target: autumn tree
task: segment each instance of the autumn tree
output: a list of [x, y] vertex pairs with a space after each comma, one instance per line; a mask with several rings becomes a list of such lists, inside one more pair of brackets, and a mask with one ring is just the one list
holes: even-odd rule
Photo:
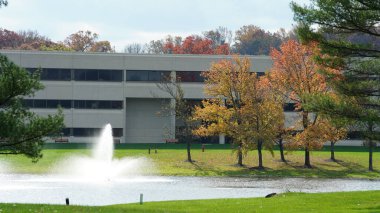
[[70, 35], [65, 39], [64, 43], [69, 47], [75, 51], [80, 52], [112, 52], [112, 50], [111, 45], [109, 41], [97, 41], [99, 35], [88, 30], [84, 31], [81, 30], [77, 32]]
[[220, 49], [222, 45], [223, 46], [228, 46], [228, 49], [232, 41], [232, 31], [228, 29], [225, 27], [220, 26], [214, 30], [211, 30], [203, 32], [203, 36], [207, 39], [211, 40], [212, 41], [213, 49]]
[[63, 126], [63, 115], [61, 111], [55, 115], [50, 115], [46, 117], [41, 117], [30, 111], [22, 105], [23, 96], [31, 96], [37, 91], [43, 88], [43, 86], [39, 81], [39, 73], [30, 74], [24, 69], [19, 67], [5, 57], [0, 55], [0, 141], [0, 154], [23, 154], [31, 158], [35, 161], [42, 157], [41, 151], [44, 141], [44, 137], [59, 133]]
[[273, 97], [269, 89], [268, 79], [263, 78], [259, 79], [254, 72], [250, 73], [250, 62], [247, 58], [243, 59], [235, 58], [233, 61], [225, 60], [212, 64], [211, 68], [203, 74], [206, 79], [205, 93], [211, 97], [208, 101], [203, 101], [203, 107], [196, 107], [194, 115], [194, 119], [202, 121], [202, 125], [194, 132], [199, 135], [203, 136], [220, 134], [222, 133], [232, 138], [238, 149], [238, 165], [243, 165], [242, 158], [243, 154], [252, 149], [258, 149], [259, 163], [258, 168], [263, 170], [262, 151], [264, 147], [271, 149], [277, 134], [276, 129], [277, 123], [283, 121], [283, 117], [282, 106]]
[[252, 25], [248, 25], [242, 27], [236, 31], [235, 35], [235, 45], [234, 43], [235, 52], [244, 55], [268, 55], [272, 47], [278, 48], [281, 43], [280, 39], [271, 33], [264, 30], [257, 26]]
[[109, 41], [99, 41], [97, 42], [96, 42], [91, 46], [90, 51], [91, 52], [111, 52], [115, 51], [113, 50]]
[[328, 96], [324, 96], [318, 99], [313, 105], [318, 112], [334, 118], [346, 119], [354, 122], [357, 129], [362, 131], [362, 135], [367, 142], [369, 147], [369, 170], [373, 171], [373, 148], [380, 139], [380, 134], [379, 130], [380, 122], [380, 82], [379, 78], [380, 74], [380, 30], [379, 26], [380, 8], [380, 2], [369, 0], [350, 0], [342, 1], [320, 0], [312, 0], [310, 6], [300, 6], [292, 1], [291, 7], [295, 14], [294, 19], [304, 26], [297, 31], [303, 42], [318, 42], [323, 52], [328, 54], [332, 57], [322, 58], [317, 58], [319, 63], [334, 68], [338, 67], [342, 69], [343, 78], [336, 79], [336, 75], [325, 74], [329, 81], [329, 86], [333, 88], [338, 93], [338, 98], [332, 98]]
[[[288, 101], [295, 102], [296, 108], [301, 118], [296, 124], [300, 132], [296, 133], [294, 137], [291, 138], [291, 144], [294, 147], [302, 147], [305, 151], [305, 161], [304, 166], [311, 169], [310, 158], [310, 150], [321, 148], [326, 141], [321, 135], [327, 134], [326, 129], [322, 127], [326, 125], [327, 121], [319, 118], [317, 113], [311, 112], [304, 108], [304, 105], [308, 103], [306, 97], [311, 94], [325, 94], [329, 92], [326, 83], [326, 77], [318, 72], [322, 67], [314, 61], [314, 57], [321, 54], [316, 44], [302, 45], [292, 39], [280, 45], [280, 50], [273, 49], [271, 52], [271, 57], [274, 63], [270, 74], [270, 80], [272, 87], [284, 95]], [[334, 73], [338, 71], [329, 68], [329, 72]]]
[[184, 39], [179, 36], [173, 36], [168, 35], [164, 40], [160, 40], [152, 41], [147, 45], [147, 53], [162, 54], [221, 54], [226, 55], [230, 54], [230, 47], [228, 43], [219, 44], [215, 44], [213, 40], [203, 36], [195, 35], [189, 36]]
[[191, 143], [193, 140], [193, 130], [197, 124], [192, 118], [193, 113], [194, 111], [193, 106], [189, 100], [185, 98], [185, 93], [182, 87], [182, 85], [179, 79], [173, 79], [170, 77], [167, 79], [165, 79], [159, 83], [156, 84], [159, 89], [169, 95], [171, 99], [171, 103], [165, 103], [162, 110], [161, 114], [171, 116], [175, 116], [176, 120], [180, 121], [182, 123], [181, 128], [176, 128], [175, 132], [176, 136], [180, 136], [184, 139], [186, 144], [187, 158], [188, 163], [193, 161], [191, 154]]
[[21, 36], [16, 33], [16, 32], [1, 28], [0, 29], [0, 49], [16, 49], [22, 44], [22, 40]]

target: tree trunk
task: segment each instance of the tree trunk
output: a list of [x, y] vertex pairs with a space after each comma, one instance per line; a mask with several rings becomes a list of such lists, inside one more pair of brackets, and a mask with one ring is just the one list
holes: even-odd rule
[[279, 145], [281, 160], [282, 162], [286, 162], [284, 155], [284, 151], [283, 142], [282, 144], [283, 139], [281, 138], [279, 141]]
[[305, 162], [304, 167], [307, 168], [312, 168], [311, 164], [310, 163], [310, 153], [308, 149], [309, 148], [305, 148]]
[[241, 144], [239, 144], [238, 149], [238, 164], [239, 166], [243, 166], [243, 158]]
[[188, 162], [192, 162], [191, 153], [191, 144], [190, 137], [187, 137], [187, 158]]
[[335, 152], [334, 147], [335, 149], [335, 143], [333, 142], [331, 142], [330, 151], [331, 151], [331, 155], [330, 159], [333, 161], [336, 161], [335, 156]]
[[[305, 158], [304, 167], [307, 168], [311, 168], [310, 159], [310, 152], [308, 148], [307, 144], [305, 144]], [[302, 117], [303, 127], [305, 131], [308, 127], [308, 122], [309, 124], [308, 117], [308, 112], [304, 111], [303, 110]]]
[[373, 171], [373, 144], [372, 139], [369, 139], [369, 171]]
[[259, 164], [258, 169], [262, 170], [264, 169], [263, 165], [262, 156], [262, 141], [260, 140], [258, 140], [258, 144], [257, 149], [258, 147], [258, 152]]

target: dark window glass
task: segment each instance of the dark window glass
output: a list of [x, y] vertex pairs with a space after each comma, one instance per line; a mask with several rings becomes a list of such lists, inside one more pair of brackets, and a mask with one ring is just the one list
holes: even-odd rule
[[295, 103], [287, 103], [285, 104], [284, 105], [284, 111], [287, 112], [291, 112], [295, 111]]
[[122, 81], [123, 79], [123, 74], [122, 76], [123, 71], [121, 70], [106, 70], [88, 69], [77, 69], [79, 70], [74, 70], [75, 76], [75, 78], [74, 79], [78, 81]]
[[123, 135], [123, 129], [121, 128], [113, 128], [112, 131], [114, 137], [122, 137]]
[[46, 100], [33, 100], [33, 107], [36, 108], [46, 108]]
[[71, 80], [71, 70], [69, 69], [61, 69], [60, 75], [60, 79], [63, 80], [67, 80], [67, 81]]
[[201, 72], [197, 71], [193, 72], [189, 71], [177, 71], [176, 73], [177, 81], [184, 82], [204, 82], [204, 78], [205, 77], [201, 76]]
[[161, 72], [157, 71], [149, 71], [148, 74], [148, 81], [160, 81], [161, 79]]
[[43, 73], [46, 73], [45, 79], [41, 79], [44, 80], [60, 80], [59, 75], [60, 77], [59, 73], [60, 75], [60, 70], [58, 69], [43, 69]]
[[114, 70], [110, 73], [112, 73], [111, 80], [114, 81], [123, 81], [123, 71], [121, 70]]
[[75, 70], [74, 73], [75, 73], [74, 78], [75, 80], [80, 81], [85, 81], [86, 79], [86, 70]]
[[85, 109], [86, 107], [86, 101], [84, 100], [75, 100], [74, 103], [74, 108], [81, 109]]
[[111, 109], [111, 105], [112, 101], [99, 101], [99, 109]]
[[148, 71], [127, 71], [126, 74], [126, 81], [148, 81]]
[[99, 101], [89, 100], [87, 100], [86, 103], [86, 109], [99, 109]]
[[62, 80], [66, 81], [71, 80], [71, 70], [69, 69], [62, 69], [50, 68], [46, 68], [42, 70], [41, 76], [41, 80]]
[[121, 101], [112, 101], [111, 104], [111, 109], [122, 109], [123, 107], [123, 102]]
[[256, 76], [258, 77], [265, 76], [265, 72], [256, 72]]
[[73, 128], [73, 136], [82, 137], [90, 137], [99, 136], [100, 134], [101, 129], [99, 128]]
[[64, 136], [70, 136], [71, 135], [71, 131], [70, 130], [72, 129], [68, 128], [65, 128], [61, 130], [61, 134], [59, 135]]
[[23, 102], [23, 106], [29, 108], [33, 108], [33, 100], [31, 99], [24, 99]]
[[112, 72], [114, 71], [110, 70], [99, 70], [99, 79], [97, 80], [102, 81], [111, 81]]
[[363, 132], [359, 131], [351, 131], [347, 133], [347, 138], [350, 139], [354, 140], [357, 139], [364, 139], [364, 137]]
[[47, 106], [47, 108], [57, 108], [59, 104], [59, 100], [46, 100]]
[[86, 80], [89, 81], [98, 81], [98, 70], [86, 70]]
[[69, 100], [61, 100], [60, 99], [59, 104], [62, 108], [68, 109], [72, 108], [71, 103], [73, 101]]

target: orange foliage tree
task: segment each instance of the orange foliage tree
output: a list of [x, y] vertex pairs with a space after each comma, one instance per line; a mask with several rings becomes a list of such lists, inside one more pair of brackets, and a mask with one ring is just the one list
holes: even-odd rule
[[176, 54], [209, 54], [207, 55], [216, 54], [222, 54], [226, 55], [230, 54], [230, 50], [228, 44], [215, 45], [211, 39], [205, 38], [198, 36], [189, 36], [184, 39], [183, 41], [181, 37], [174, 37], [176, 38], [168, 37], [166, 40], [163, 45], [163, 52], [165, 53]]
[[203, 73], [206, 79], [205, 93], [211, 97], [210, 99], [203, 101], [203, 107], [195, 107], [194, 119], [203, 121], [201, 126], [193, 132], [202, 136], [220, 134], [222, 133], [232, 138], [238, 149], [238, 164], [242, 166], [242, 154], [252, 149], [258, 149], [259, 169], [263, 169], [262, 150], [265, 147], [271, 149], [274, 141], [277, 135], [276, 129], [279, 122], [283, 122], [284, 117], [281, 104], [276, 101], [271, 94], [268, 85], [268, 81], [264, 78], [258, 78], [256, 73], [250, 72], [250, 62], [247, 58], [241, 59], [236, 57], [233, 61], [223, 60], [218, 63], [214, 63], [208, 71]]
[[[329, 134], [330, 128], [325, 128], [333, 125], [327, 120], [320, 117], [315, 113], [306, 110], [303, 105], [307, 104], [307, 97], [316, 94], [327, 94], [332, 92], [327, 86], [325, 76], [317, 72], [322, 68], [328, 72], [332, 72], [336, 73], [339, 71], [323, 67], [314, 61], [315, 56], [323, 57], [319, 49], [316, 44], [302, 45], [293, 40], [289, 40], [281, 45], [280, 50], [272, 49], [271, 54], [273, 62], [273, 66], [269, 76], [272, 88], [281, 93], [287, 99], [296, 104], [296, 109], [300, 114], [300, 119], [297, 123], [296, 129], [301, 130], [290, 138], [290, 146], [298, 148], [303, 148], [305, 151], [305, 159], [304, 166], [311, 169], [310, 158], [310, 151], [314, 149], [320, 149], [326, 141], [332, 140]], [[340, 138], [332, 138], [337, 141]]]

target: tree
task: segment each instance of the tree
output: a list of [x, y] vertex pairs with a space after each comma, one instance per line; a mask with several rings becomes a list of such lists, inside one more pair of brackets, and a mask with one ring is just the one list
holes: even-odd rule
[[82, 31], [82, 30], [72, 34], [66, 38], [64, 42], [67, 46], [75, 51], [82, 52], [112, 52], [112, 50], [111, 45], [109, 41], [97, 41], [98, 37], [98, 33], [93, 33], [89, 30], [85, 31]]
[[109, 41], [99, 41], [97, 42], [95, 42], [92, 46], [91, 45], [90, 52], [114, 52], [114, 50], [113, 50]]
[[281, 43], [281, 39], [275, 36], [271, 33], [264, 30], [259, 27], [252, 25], [247, 25], [249, 26], [244, 26], [237, 30], [235, 34], [236, 34], [235, 40], [236, 42], [234, 46], [237, 53], [244, 55], [268, 55], [271, 48], [278, 48]]
[[145, 51], [143, 47], [142, 48], [141, 44], [135, 43], [128, 45], [124, 48], [124, 52], [126, 53], [133, 54], [141, 54], [145, 53]]
[[7, 6], [8, 5], [8, 1], [6, 0], [0, 0], [0, 8], [3, 6]]
[[[380, 134], [378, 129], [380, 124], [380, 82], [379, 78], [380, 74], [380, 31], [379, 27], [380, 7], [380, 1], [362, 0], [347, 0], [343, 1], [321, 0], [312, 0], [310, 6], [303, 7], [293, 2], [291, 6], [295, 14], [294, 19], [299, 22], [301, 27], [298, 31], [299, 36], [303, 42], [318, 42], [323, 53], [328, 53], [332, 57], [322, 58], [317, 58], [318, 63], [334, 68], [339, 67], [342, 71], [343, 77], [337, 78], [337, 75], [332, 75], [324, 71], [325, 75], [329, 81], [329, 85], [340, 95], [336, 98], [332, 98], [328, 96], [323, 96], [313, 103], [315, 110], [330, 117], [344, 119], [354, 122], [357, 129], [362, 131], [362, 135], [367, 142], [369, 147], [369, 171], [373, 170], [372, 154], [375, 143], [380, 140]], [[359, 34], [362, 39], [353, 39]], [[312, 26], [317, 28], [313, 30]]]
[[163, 51], [163, 43], [165, 43], [161, 40], [154, 40], [150, 41], [148, 44], [144, 45], [147, 47], [147, 52], [150, 54], [161, 54], [165, 53]]
[[175, 103], [171, 102], [163, 107], [163, 113], [167, 114], [170, 116], [175, 116], [176, 120], [182, 122], [181, 128], [176, 128], [175, 132], [176, 136], [181, 136], [185, 140], [187, 147], [186, 151], [187, 151], [187, 162], [193, 162], [191, 154], [191, 143], [193, 140], [193, 135], [192, 131], [196, 126], [196, 122], [193, 121], [192, 116], [194, 110], [193, 109], [194, 106], [191, 105], [189, 100], [185, 99], [185, 93], [181, 85], [180, 80], [173, 79], [165, 79], [161, 82], [156, 85], [162, 91], [168, 94]]
[[275, 138], [277, 134], [275, 130], [278, 125], [277, 123], [284, 119], [281, 105], [277, 103], [268, 89], [268, 80], [257, 78], [256, 73], [250, 73], [250, 63], [248, 59], [244, 59], [234, 58], [234, 61], [223, 60], [218, 63], [212, 64], [211, 68], [203, 74], [206, 79], [205, 93], [212, 98], [203, 102], [203, 107], [195, 107], [194, 119], [202, 122], [202, 124], [198, 129], [194, 131], [197, 135], [203, 136], [221, 134], [222, 133], [232, 138], [238, 149], [238, 165], [243, 165], [242, 159], [244, 154], [251, 149], [257, 149], [259, 158], [259, 169], [263, 169], [262, 150], [265, 147], [271, 149]]
[[204, 37], [212, 41], [213, 45], [213, 49], [216, 49], [218, 46], [226, 44], [231, 44], [232, 40], [232, 32], [225, 27], [219, 26], [217, 29], [203, 32]]
[[50, 115], [46, 117], [41, 117], [22, 106], [22, 97], [32, 95], [37, 91], [43, 88], [43, 86], [39, 81], [39, 74], [37, 73], [30, 74], [24, 69], [19, 67], [5, 57], [0, 55], [0, 141], [0, 154], [23, 154], [31, 158], [35, 161], [42, 157], [41, 150], [44, 142], [43, 137], [59, 132], [63, 126], [63, 115], [61, 110], [55, 115]]
[[15, 49], [19, 47], [22, 43], [22, 38], [16, 32], [5, 29], [0, 28], [0, 49]]
[[[304, 105], [307, 104], [307, 99], [304, 97], [311, 94], [325, 94], [329, 92], [326, 84], [326, 80], [324, 76], [317, 71], [322, 68], [322, 67], [313, 60], [314, 55], [320, 55], [319, 50], [315, 44], [305, 45], [301, 45], [297, 42], [293, 40], [289, 40], [280, 46], [280, 51], [275, 49], [271, 50], [271, 56], [274, 64], [270, 73], [270, 80], [272, 87], [282, 94], [287, 99], [295, 103], [296, 109], [299, 113], [301, 117], [299, 125], [300, 132], [296, 133], [291, 139], [292, 140], [290, 144], [296, 147], [302, 147], [305, 151], [305, 167], [311, 168], [309, 151], [320, 148], [327, 141], [318, 136], [325, 134], [323, 126], [327, 121], [322, 121], [322, 119], [318, 119], [318, 114], [310, 114], [313, 113], [304, 108]], [[329, 69], [330, 74], [335, 72], [337, 70]]]

